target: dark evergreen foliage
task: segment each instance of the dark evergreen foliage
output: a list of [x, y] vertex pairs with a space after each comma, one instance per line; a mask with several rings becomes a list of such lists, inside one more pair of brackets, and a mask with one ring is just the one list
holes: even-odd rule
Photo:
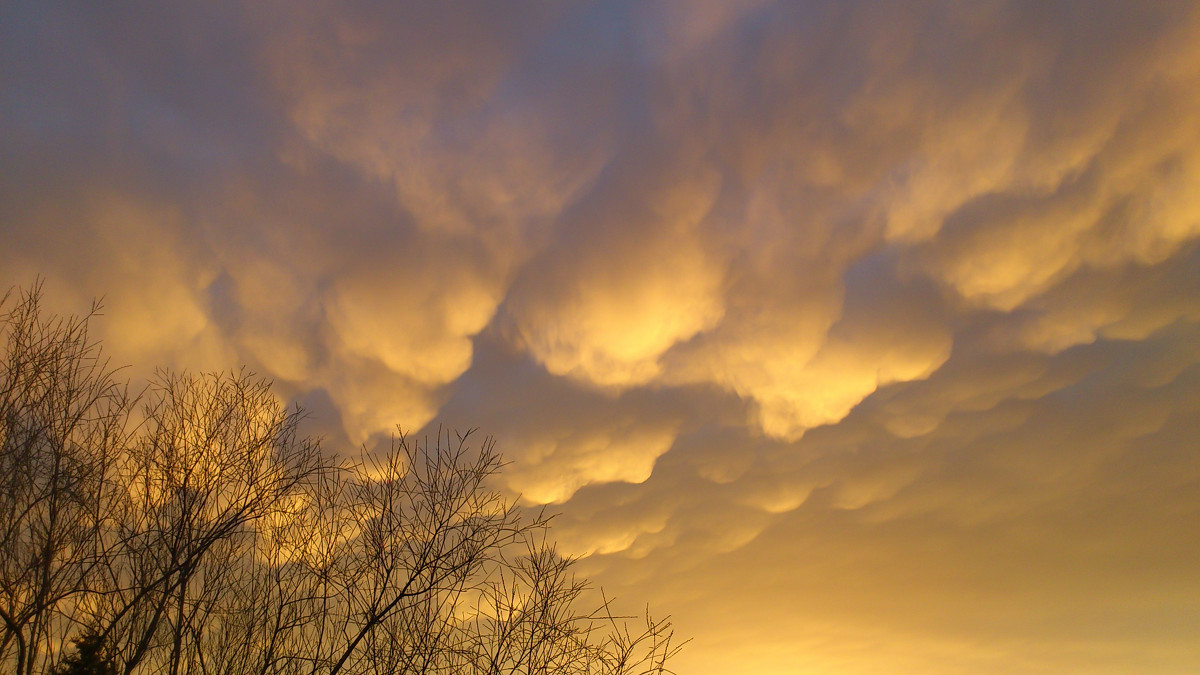
[[102, 636], [93, 633], [74, 640], [75, 652], [69, 655], [54, 671], [54, 675], [117, 675], [117, 669], [110, 658], [105, 657]]

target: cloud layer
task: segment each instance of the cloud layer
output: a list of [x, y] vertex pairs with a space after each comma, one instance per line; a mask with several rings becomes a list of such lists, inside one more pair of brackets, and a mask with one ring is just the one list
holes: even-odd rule
[[1200, 504], [1200, 109], [1200, 12], [1184, 2], [763, 3], [759, 2], [436, 5], [419, 9], [358, 4], [225, 3], [132, 10], [35, 5], [0, 8], [0, 284], [26, 284], [44, 274], [54, 306], [76, 311], [105, 294], [108, 313], [98, 325], [108, 350], [138, 378], [157, 365], [203, 369], [250, 366], [310, 409], [332, 444], [371, 443], [395, 428], [478, 427], [496, 435], [512, 463], [503, 487], [529, 504], [555, 504], [560, 541], [597, 580], [631, 601], [650, 600], [697, 638], [678, 666], [686, 673], [1196, 671]]

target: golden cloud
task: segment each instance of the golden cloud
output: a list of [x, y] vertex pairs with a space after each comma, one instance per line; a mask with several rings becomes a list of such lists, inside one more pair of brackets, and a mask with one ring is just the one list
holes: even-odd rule
[[0, 283], [23, 284], [43, 273], [53, 307], [75, 312], [103, 293], [108, 307], [96, 334], [135, 380], [157, 365], [204, 370], [247, 366], [275, 379], [285, 394], [314, 403], [337, 438], [357, 445], [395, 428], [482, 426], [513, 460], [500, 487], [532, 504], [554, 504], [561, 542], [615, 592], [666, 606], [697, 639], [680, 672], [1079, 671], [1195, 671], [1196, 539], [1197, 434], [1200, 237], [1200, 11], [1180, 3], [766, 3], [496, 7], [244, 6], [133, 14], [51, 4], [17, 11], [1, 30]]

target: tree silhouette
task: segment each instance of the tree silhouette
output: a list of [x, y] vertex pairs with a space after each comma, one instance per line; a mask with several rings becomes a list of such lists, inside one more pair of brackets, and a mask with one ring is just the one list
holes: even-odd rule
[[97, 634], [91, 633], [73, 641], [75, 646], [75, 652], [71, 654], [53, 671], [54, 675], [116, 675], [117, 671], [114, 663], [103, 655], [103, 639]]
[[550, 517], [522, 510], [488, 486], [504, 465], [492, 439], [444, 431], [432, 439], [414, 439], [398, 431], [389, 449], [347, 458], [298, 433], [303, 411], [282, 407], [268, 382], [247, 372], [194, 375], [160, 372], [140, 395], [130, 395], [88, 335], [89, 316], [60, 318], [41, 312], [41, 284], [0, 299], [0, 666], [19, 675], [109, 675], [204, 673], [277, 675], [367, 673], [485, 675], [540, 673], [615, 675], [660, 675], [678, 649], [669, 621], [650, 618], [635, 627], [605, 600], [591, 612], [578, 608], [588, 582], [573, 575], [573, 560], [556, 552], [548, 534]]

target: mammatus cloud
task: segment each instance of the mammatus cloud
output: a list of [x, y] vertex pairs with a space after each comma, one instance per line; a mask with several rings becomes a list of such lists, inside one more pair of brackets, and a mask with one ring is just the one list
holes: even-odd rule
[[631, 179], [617, 179], [617, 185], [603, 187], [597, 204], [583, 204], [565, 237], [532, 262], [509, 295], [505, 312], [512, 320], [514, 339], [549, 371], [607, 389], [651, 384], [662, 379], [662, 357], [672, 347], [716, 326], [723, 315], [724, 261], [708, 250], [696, 227], [709, 213], [720, 189], [720, 176], [711, 170], [660, 190], [645, 191]]
[[418, 434], [444, 424], [495, 433], [512, 463], [500, 486], [527, 504], [554, 504], [561, 544], [617, 596], [663, 607], [695, 638], [679, 672], [1195, 672], [1196, 574], [1200, 381], [1200, 89], [1200, 12], [1183, 3], [762, 3], [413, 7], [271, 4], [162, 5], [140, 12], [47, 5], [0, 8], [0, 284], [26, 284], [44, 274], [53, 306], [75, 312], [105, 294], [98, 336], [135, 380], [157, 365], [204, 370], [246, 366], [275, 379], [278, 391], [312, 407], [331, 443], [373, 443], [399, 425]]

